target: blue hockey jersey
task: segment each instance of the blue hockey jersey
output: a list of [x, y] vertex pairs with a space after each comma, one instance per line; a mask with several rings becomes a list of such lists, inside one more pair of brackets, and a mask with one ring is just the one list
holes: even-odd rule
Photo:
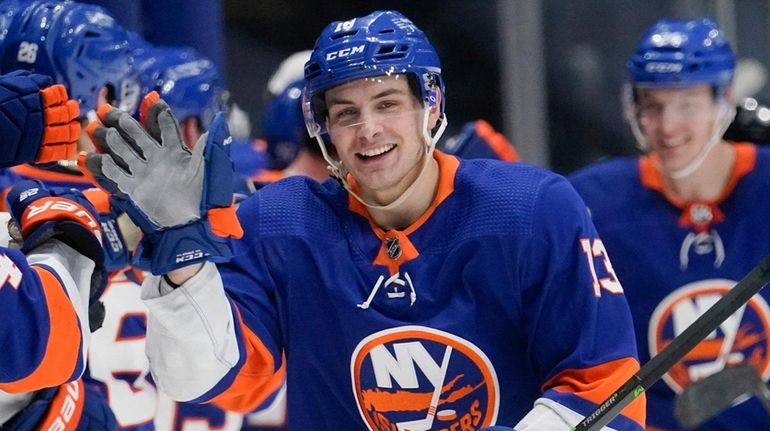
[[[485, 160], [462, 160], [435, 152], [440, 168], [440, 184], [432, 205], [418, 221], [403, 230], [383, 231], [374, 224], [365, 208], [333, 180], [322, 184], [297, 176], [267, 186], [242, 204], [238, 213], [246, 235], [235, 243], [235, 259], [221, 266], [207, 285], [211, 264], [177, 290], [158, 297], [160, 278], [148, 279], [142, 290], [150, 311], [148, 326], [148, 352], [153, 373], [164, 390], [182, 397], [198, 392], [197, 401], [211, 400], [226, 407], [244, 411], [261, 402], [287, 375], [288, 430], [470, 430], [494, 424], [514, 425], [531, 410], [536, 399], [586, 415], [638, 369], [633, 330], [623, 290], [615, 278], [608, 257], [582, 202], [565, 179], [536, 167]], [[645, 404], [639, 399], [611, 424], [617, 430], [642, 430]], [[211, 387], [203, 375], [221, 368], [223, 372]], [[223, 285], [228, 299], [213, 296]], [[230, 346], [237, 346], [235, 359], [229, 357]]]
[[[751, 270], [770, 250], [770, 232], [765, 221], [770, 213], [770, 200], [764, 198], [770, 188], [770, 150], [749, 144], [735, 144], [736, 156], [735, 166], [721, 196], [713, 202], [684, 202], [667, 191], [663, 179], [651, 157], [616, 159], [596, 164], [573, 175], [571, 181], [586, 203], [607, 249], [612, 255], [614, 268], [623, 284], [633, 315], [641, 360], [645, 362], [661, 350]], [[746, 363], [754, 366], [765, 381], [770, 377], [770, 291], [765, 290], [722, 324], [647, 392], [648, 426], [653, 430], [683, 430], [674, 415], [674, 398], [692, 383], [720, 371], [726, 366]], [[703, 425], [699, 430], [770, 430], [770, 417], [755, 398], [731, 408]]]

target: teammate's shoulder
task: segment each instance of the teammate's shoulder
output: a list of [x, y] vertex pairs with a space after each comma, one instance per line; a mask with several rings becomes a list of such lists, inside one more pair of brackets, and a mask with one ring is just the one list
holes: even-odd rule
[[639, 168], [639, 157], [611, 157], [609, 158], [601, 159], [586, 166], [568, 175], [568, 179], [574, 184], [589, 181], [615, 181], [623, 179], [634, 179], [638, 178]]

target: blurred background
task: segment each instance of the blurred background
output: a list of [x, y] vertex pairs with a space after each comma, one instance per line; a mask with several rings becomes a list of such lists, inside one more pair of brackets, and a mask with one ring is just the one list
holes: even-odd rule
[[127, 27], [160, 44], [191, 45], [216, 62], [226, 77], [232, 100], [249, 114], [253, 136], [259, 136], [259, 119], [265, 99], [265, 84], [282, 59], [298, 50], [311, 49], [317, 35], [328, 22], [364, 15], [376, 9], [397, 9], [413, 20], [429, 37], [442, 59], [448, 99], [447, 108], [451, 136], [464, 122], [483, 117], [515, 144], [523, 160], [566, 174], [605, 156], [634, 154], [636, 150], [632, 136], [623, 119], [620, 98], [625, 63], [645, 29], [661, 17], [691, 18], [706, 15], [718, 20], [741, 62], [739, 78], [740, 96], [753, 96], [762, 104], [770, 100], [770, 88], [764, 85], [764, 65], [770, 64], [770, 0], [497, 0], [346, 1], [328, 0], [86, 0], [106, 7]]

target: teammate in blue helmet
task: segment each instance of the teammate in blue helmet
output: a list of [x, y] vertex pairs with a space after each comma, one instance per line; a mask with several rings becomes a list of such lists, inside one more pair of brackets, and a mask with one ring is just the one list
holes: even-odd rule
[[[19, 69], [28, 70], [52, 77], [55, 82], [63, 84], [72, 98], [79, 102], [81, 115], [85, 118], [93, 117], [93, 112], [99, 104], [108, 102], [127, 110], [135, 109], [139, 96], [139, 87], [131, 56], [132, 49], [129, 43], [127, 33], [106, 10], [98, 6], [70, 1], [54, 1], [46, 0], [26, 1], [8, 0], [0, 5], [0, 10], [4, 10], [0, 43], [0, 72], [5, 73]], [[93, 148], [90, 142], [84, 134], [79, 143], [81, 149]]]
[[304, 65], [310, 59], [311, 51], [305, 50], [293, 54], [283, 60], [268, 82], [267, 91], [269, 98], [262, 115], [261, 128], [271, 169], [262, 170], [254, 179], [258, 185], [268, 183], [292, 175], [305, 175], [322, 182], [329, 177], [327, 163], [316, 141], [308, 135], [302, 111], [302, 94], [304, 86]]
[[[613, 267], [623, 283], [635, 322], [640, 359], [645, 362], [656, 355], [770, 252], [770, 230], [761, 228], [770, 210], [770, 201], [756, 198], [770, 188], [770, 151], [750, 143], [731, 143], [721, 137], [733, 117], [732, 83], [735, 66], [734, 54], [718, 25], [708, 17], [690, 20], [661, 19], [646, 32], [627, 63], [628, 83], [625, 89], [626, 116], [642, 149], [648, 153], [640, 157], [610, 159], [584, 169], [570, 178], [585, 201], [608, 252], [613, 256]], [[699, 384], [733, 366], [752, 365], [765, 381], [770, 375], [770, 351], [765, 341], [770, 339], [770, 293], [765, 292], [752, 298], [741, 311], [727, 319], [720, 327], [647, 391], [649, 428], [657, 430], [765, 430], [770, 417], [756, 400], [745, 401], [750, 395], [726, 399], [730, 391]], [[695, 400], [695, 405], [677, 405], [677, 398]]]
[[[15, 14], [2, 40], [2, 72], [25, 69], [53, 77], [56, 82], [64, 84], [70, 95], [78, 100], [84, 115], [96, 108], [100, 97], [128, 111], [135, 107], [139, 96], [136, 74], [132, 67], [131, 51], [127, 33], [106, 10], [98, 6], [68, 1], [34, 1], [21, 3], [21, 9]], [[11, 5], [19, 3], [12, 1]]]
[[[643, 150], [654, 150], [660, 158], [659, 165], [668, 177], [676, 179], [686, 178], [698, 169], [718, 143], [732, 120], [735, 112], [731, 91], [731, 86], [735, 68], [735, 59], [729, 44], [715, 22], [707, 18], [692, 21], [663, 19], [650, 28], [627, 63], [629, 79], [625, 97], [626, 114], [638, 143]], [[682, 114], [673, 119], [694, 118], [709, 122], [711, 128], [700, 128], [700, 135], [694, 145], [679, 147], [676, 142], [669, 142], [665, 145], [660, 145], [660, 134], [667, 135], [665, 127], [670, 123], [659, 124], [657, 120], [661, 119], [660, 105], [647, 95], [671, 94], [670, 99], [677, 101], [675, 113]], [[694, 102], [702, 102], [704, 98], [716, 108], [712, 113]], [[698, 92], [702, 93], [700, 99], [684, 97]], [[663, 157], [674, 152], [673, 157]]]
[[[438, 55], [424, 33], [398, 11], [377, 11], [365, 16], [331, 23], [323, 30], [305, 67], [304, 115], [309, 131], [317, 139], [336, 178], [320, 183], [303, 176], [290, 177], [266, 186], [240, 204], [236, 222], [243, 226], [243, 238], [231, 240], [231, 260], [214, 265], [207, 256], [179, 254], [173, 232], [205, 227], [214, 216], [200, 213], [219, 184], [206, 179], [229, 172], [230, 166], [204, 157], [206, 165], [184, 175], [166, 174], [191, 160], [163, 109], [143, 134], [130, 115], [114, 110], [103, 113], [104, 126], [94, 132], [108, 152], [90, 155], [86, 163], [99, 181], [121, 194], [136, 223], [157, 240], [146, 256], [159, 266], [145, 281], [142, 294], [149, 308], [147, 350], [153, 376], [161, 389], [175, 399], [214, 403], [236, 411], [248, 411], [261, 404], [287, 378], [288, 430], [408, 430], [477, 429], [492, 425], [516, 426], [517, 430], [569, 429], [639, 369], [629, 308], [582, 201], [563, 177], [529, 165], [482, 159], [463, 160], [433, 149], [445, 125], [445, 89]], [[644, 426], [644, 402], [640, 398], [611, 423], [612, 429], [641, 431]], [[125, 135], [145, 152], [145, 159], [128, 150]], [[191, 187], [189, 179], [203, 175], [205, 188]], [[209, 248], [205, 235], [196, 235], [196, 244]], [[110, 154], [118, 154], [131, 175]], [[180, 208], [187, 208], [178, 225]]]
[[207, 129], [217, 112], [226, 112], [228, 95], [216, 66], [209, 60], [192, 48], [187, 47], [153, 46], [147, 44], [135, 52], [136, 67], [139, 71], [142, 88], [140, 93], [144, 95], [156, 90], [159, 95], [174, 111], [179, 121], [187, 144], [191, 147]]
[[316, 146], [307, 133], [301, 107], [302, 93], [304, 85], [304, 78], [291, 83], [265, 105], [262, 117], [262, 131], [268, 146], [267, 150], [274, 168], [281, 169], [286, 167], [295, 160], [301, 149], [309, 144]]

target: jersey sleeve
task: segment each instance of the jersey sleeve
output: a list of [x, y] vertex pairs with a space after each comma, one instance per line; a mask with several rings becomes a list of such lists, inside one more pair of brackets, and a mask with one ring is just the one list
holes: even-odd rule
[[[551, 419], [556, 426], [573, 425], [591, 412], [639, 369], [635, 338], [629, 309], [620, 283], [615, 275], [609, 258], [581, 199], [565, 179], [554, 175], [543, 182], [538, 193], [532, 238], [526, 251], [528, 257], [522, 273], [523, 283], [522, 300], [530, 364], [542, 383], [542, 395], [535, 407], [516, 429], [547, 429]], [[609, 426], [614, 429], [639, 431], [645, 427], [645, 401], [641, 397], [622, 412]]]
[[81, 299], [89, 297], [77, 287], [85, 285], [88, 290], [93, 263], [59, 241], [52, 240], [34, 250], [27, 256], [16, 250], [0, 247], [0, 313], [3, 317], [0, 321], [4, 360], [0, 362], [0, 390], [11, 393], [25, 392], [62, 384], [79, 378], [83, 371], [90, 333], [88, 324], [87, 303]]
[[163, 391], [176, 400], [196, 402], [212, 402], [227, 410], [247, 412], [255, 409], [281, 388], [285, 375], [283, 363], [281, 339], [272, 281], [261, 254], [261, 248], [256, 238], [256, 223], [243, 223], [246, 233], [243, 239], [234, 242], [234, 258], [229, 262], [218, 267], [210, 263], [205, 264], [200, 272], [169, 294], [161, 295], [160, 290], [166, 282], [159, 277], [148, 277], [143, 284], [142, 295], [150, 311], [147, 335], [147, 350], [153, 375]]

